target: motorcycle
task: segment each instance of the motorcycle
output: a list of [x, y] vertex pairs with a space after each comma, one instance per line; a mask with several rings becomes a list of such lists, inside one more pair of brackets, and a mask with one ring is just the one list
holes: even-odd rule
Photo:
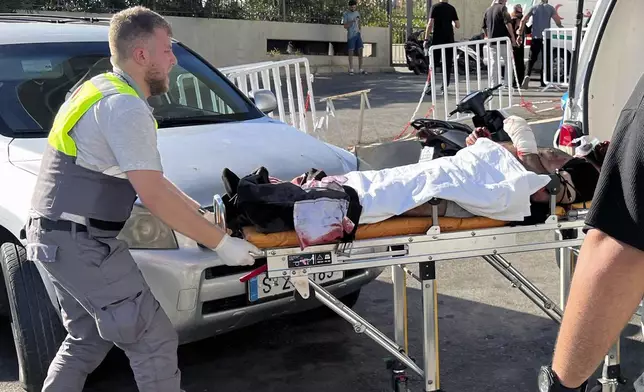
[[407, 39], [404, 46], [407, 65], [409, 70], [411, 70], [417, 75], [422, 74], [427, 74], [429, 69], [429, 64], [428, 57], [426, 56], [422, 41], [418, 38], [423, 31], [419, 30], [420, 31], [413, 32]]
[[503, 129], [503, 123], [506, 116], [501, 110], [487, 110], [484, 105], [493, 97], [493, 93], [503, 85], [500, 84], [496, 86], [472, 92], [463, 98], [449, 115], [450, 117], [456, 113], [473, 114], [472, 121], [475, 128], [461, 122], [422, 118], [414, 120], [411, 125], [416, 131], [416, 135], [419, 139], [423, 147], [429, 147], [433, 149], [432, 159], [444, 156], [453, 156], [461, 149], [466, 147], [466, 139], [476, 128], [485, 127], [491, 133], [491, 140], [498, 142], [511, 141], [510, 137]]

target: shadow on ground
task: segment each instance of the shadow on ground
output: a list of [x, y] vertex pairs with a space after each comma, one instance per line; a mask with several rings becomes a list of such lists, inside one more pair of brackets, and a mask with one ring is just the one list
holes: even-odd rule
[[[359, 90], [370, 89], [369, 98], [372, 108], [378, 108], [394, 104], [415, 104], [420, 100], [428, 75], [416, 75], [412, 73], [398, 72], [391, 73], [377, 73], [365, 75], [349, 75], [341, 73], [315, 75], [313, 86], [316, 102], [325, 97], [353, 92]], [[527, 98], [559, 99], [564, 92], [551, 91], [543, 93], [534, 87], [527, 90], [522, 90], [522, 94]], [[351, 98], [336, 100], [336, 109], [360, 109], [360, 99]], [[471, 75], [470, 80], [470, 91], [488, 87], [486, 77], [477, 82], [476, 75]], [[467, 91], [465, 78], [462, 74], [459, 79], [461, 98]], [[454, 99], [455, 79], [453, 75], [447, 93]], [[436, 76], [436, 82], [438, 86], [442, 85], [442, 74]], [[287, 97], [286, 81], [282, 82], [284, 97]], [[519, 102], [518, 90], [514, 90], [515, 101]], [[307, 87], [302, 76], [303, 91], [305, 94]], [[296, 91], [294, 78], [292, 80], [292, 90]], [[441, 100], [441, 93], [437, 91], [437, 98]], [[431, 102], [430, 95], [424, 99]]]
[[[456, 101], [454, 80], [448, 90], [448, 100], [447, 109], [441, 93], [437, 93], [435, 105], [432, 106], [431, 96], [424, 94], [426, 75], [416, 75], [412, 73], [397, 72], [362, 75], [349, 75], [340, 73], [315, 75], [313, 85], [316, 113], [316, 124], [325, 117], [326, 103], [319, 101], [325, 97], [349, 93], [370, 88], [368, 96], [372, 108], [365, 110], [362, 134], [358, 132], [360, 121], [359, 117], [360, 97], [356, 96], [334, 100], [335, 117], [328, 117], [328, 127], [317, 128], [314, 124], [312, 115], [308, 113], [305, 119], [307, 130], [316, 137], [345, 149], [355, 145], [387, 141], [404, 134], [406, 125], [411, 118], [431, 117], [442, 118], [455, 107]], [[512, 100], [512, 107], [507, 109], [509, 114], [518, 115], [529, 121], [541, 120], [561, 116], [562, 112], [557, 108], [562, 92], [541, 92], [532, 88], [523, 92], [525, 107], [521, 106], [522, 99], [514, 90]], [[289, 108], [286, 82], [282, 80], [282, 91], [287, 115], [284, 121], [301, 129], [300, 121], [291, 117], [291, 109]], [[459, 100], [465, 96], [467, 89], [464, 79], [460, 78]], [[502, 107], [509, 107], [508, 92], [503, 92]], [[475, 78], [471, 80], [470, 91], [478, 88], [478, 82]], [[302, 76], [302, 93], [307, 94], [307, 86]], [[291, 88], [294, 98], [297, 91], [293, 78]], [[481, 80], [481, 86], [486, 87], [487, 80]], [[498, 98], [495, 98], [494, 107], [498, 107]], [[294, 102], [295, 110], [299, 108], [298, 103]], [[460, 119], [469, 124], [470, 120]], [[422, 104], [418, 105], [422, 95]]]
[[[308, 313], [263, 323], [235, 332], [180, 347], [179, 356], [184, 388], [188, 392], [233, 391], [285, 391], [300, 392], [389, 391], [384, 359], [389, 354], [364, 335], [356, 335], [350, 325], [335, 315], [326, 319]], [[440, 366], [441, 388], [450, 391], [535, 391], [537, 368], [550, 360], [558, 325], [550, 319], [446, 295], [439, 295]], [[389, 336], [393, 336], [391, 284], [378, 280], [365, 287], [356, 307], [356, 311]], [[135, 392], [136, 388], [125, 355], [115, 350], [90, 378], [85, 392]], [[422, 334], [421, 291], [411, 287], [408, 291], [409, 310], [409, 343], [411, 355], [422, 364]], [[640, 332], [632, 326], [625, 330], [622, 349], [626, 360], [622, 366], [625, 374], [630, 380], [627, 391], [641, 370], [644, 360], [637, 352], [643, 349], [641, 343], [627, 337]], [[17, 367], [6, 364], [15, 360], [12, 344], [1, 344], [0, 357], [3, 364], [0, 381], [17, 380]], [[0, 330], [0, 342], [10, 342], [10, 330], [4, 324]], [[414, 374], [411, 391], [422, 391], [422, 380]], [[514, 295], [519, 292], [506, 289]]]

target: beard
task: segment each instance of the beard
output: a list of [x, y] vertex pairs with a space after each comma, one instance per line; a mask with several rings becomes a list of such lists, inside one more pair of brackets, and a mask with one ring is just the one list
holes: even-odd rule
[[151, 96], [161, 95], [167, 92], [169, 89], [167, 78], [168, 77], [157, 69], [153, 68], [146, 73], [145, 80], [149, 87]]

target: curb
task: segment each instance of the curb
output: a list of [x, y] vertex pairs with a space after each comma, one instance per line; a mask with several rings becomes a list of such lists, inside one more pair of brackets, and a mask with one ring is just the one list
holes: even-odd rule
[[[348, 74], [348, 64], [343, 66], [338, 65], [326, 66], [328, 65], [320, 66], [310, 65], [311, 72], [313, 75], [332, 74]], [[396, 73], [395, 67], [387, 66], [389, 67], [364, 67], [362, 68], [370, 74], [379, 73]], [[357, 67], [353, 68], [355, 69], [357, 76]]]

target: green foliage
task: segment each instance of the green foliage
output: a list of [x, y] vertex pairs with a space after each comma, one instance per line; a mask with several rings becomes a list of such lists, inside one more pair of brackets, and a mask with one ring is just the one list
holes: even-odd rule
[[20, 7], [22, 2], [19, 0], [0, 0], [0, 12], [10, 12]]
[[[100, 13], [112, 13], [134, 5], [144, 5], [165, 15], [252, 20], [282, 21], [300, 23], [340, 24], [342, 12], [347, 9], [347, 0], [25, 0], [0, 0], [0, 11], [7, 12], [18, 10], [58, 11]], [[362, 16], [363, 26], [389, 27], [389, 18], [386, 5], [388, 0], [360, 0], [358, 8]], [[406, 25], [405, 1], [398, 7], [391, 11], [391, 22], [394, 29], [400, 28], [404, 29]], [[424, 28], [426, 21], [425, 0], [416, 0], [414, 12], [414, 28]]]

